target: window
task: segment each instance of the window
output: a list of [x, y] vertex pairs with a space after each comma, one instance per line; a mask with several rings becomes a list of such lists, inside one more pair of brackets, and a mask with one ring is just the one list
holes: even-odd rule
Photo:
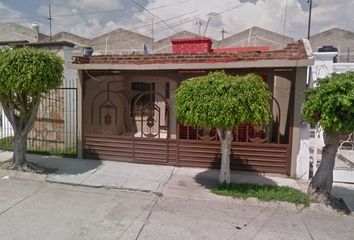
[[[141, 93], [147, 92], [151, 92], [155, 91], [155, 83], [139, 82], [133, 82], [131, 85], [131, 90], [137, 93], [136, 94], [132, 99], [131, 102], [131, 117], [132, 117], [135, 110], [135, 115], [139, 116], [141, 113], [141, 109], [145, 106], [151, 103], [155, 103], [155, 95], [154, 93], [141, 95]], [[138, 97], [140, 99], [135, 103]], [[134, 109], [134, 104], [135, 104], [135, 108]]]
[[171, 83], [167, 82], [165, 84], [165, 98], [168, 99], [170, 98], [170, 84]]

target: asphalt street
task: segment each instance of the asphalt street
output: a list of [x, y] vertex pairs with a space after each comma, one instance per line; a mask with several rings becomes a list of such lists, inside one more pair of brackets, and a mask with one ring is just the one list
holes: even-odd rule
[[174, 239], [343, 239], [353, 239], [354, 233], [354, 217], [316, 207], [301, 209], [288, 204], [268, 203], [260, 203], [254, 200], [237, 200], [225, 197], [209, 197], [205, 195], [192, 194], [187, 191], [180, 191], [176, 188], [168, 190], [162, 195], [145, 192], [75, 186], [37, 181], [10, 179], [0, 179], [0, 239], [9, 240], [35, 239], [58, 240], [71, 239]]

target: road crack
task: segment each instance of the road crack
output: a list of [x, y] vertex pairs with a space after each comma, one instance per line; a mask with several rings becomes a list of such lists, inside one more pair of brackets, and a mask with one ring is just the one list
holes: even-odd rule
[[43, 186], [41, 187], [35, 191], [31, 193], [22, 199], [18, 201], [14, 204], [4, 210], [0, 212], [0, 216], [7, 212], [13, 208], [20, 204], [29, 198], [37, 193], [45, 187]]
[[147, 216], [137, 235], [135, 239], [136, 240], [138, 240], [140, 236], [146, 225], [149, 221], [150, 216], [151, 216], [154, 209], [158, 203], [160, 198], [156, 198], [155, 201], [151, 207]]

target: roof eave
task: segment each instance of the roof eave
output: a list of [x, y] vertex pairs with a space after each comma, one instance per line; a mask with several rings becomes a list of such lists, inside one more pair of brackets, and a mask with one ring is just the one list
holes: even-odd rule
[[166, 64], [101, 64], [67, 64], [68, 68], [80, 70], [133, 70], [137, 71], [152, 70], [174, 70], [197, 69], [205, 70], [216, 69], [234, 69], [241, 68], [245, 69], [250, 68], [270, 68], [307, 67], [314, 64], [314, 59], [302, 59], [300, 60], [261, 60], [249, 62], [250, 61], [230, 62], [226, 63], [222, 62], [218, 63], [200, 63]]

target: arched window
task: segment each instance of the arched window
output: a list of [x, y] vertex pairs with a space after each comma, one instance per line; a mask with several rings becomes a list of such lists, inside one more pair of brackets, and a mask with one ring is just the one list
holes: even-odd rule
[[[150, 103], [154, 103], [155, 101], [155, 94], [146, 94], [142, 96], [141, 95], [141, 93], [155, 91], [155, 83], [147, 82], [133, 82], [131, 85], [131, 90], [138, 93], [132, 98], [131, 103], [131, 117], [135, 116], [134, 115], [134, 114], [139, 116], [141, 114], [141, 110], [142, 108]], [[137, 102], [135, 104], [136, 99], [141, 96]]]

